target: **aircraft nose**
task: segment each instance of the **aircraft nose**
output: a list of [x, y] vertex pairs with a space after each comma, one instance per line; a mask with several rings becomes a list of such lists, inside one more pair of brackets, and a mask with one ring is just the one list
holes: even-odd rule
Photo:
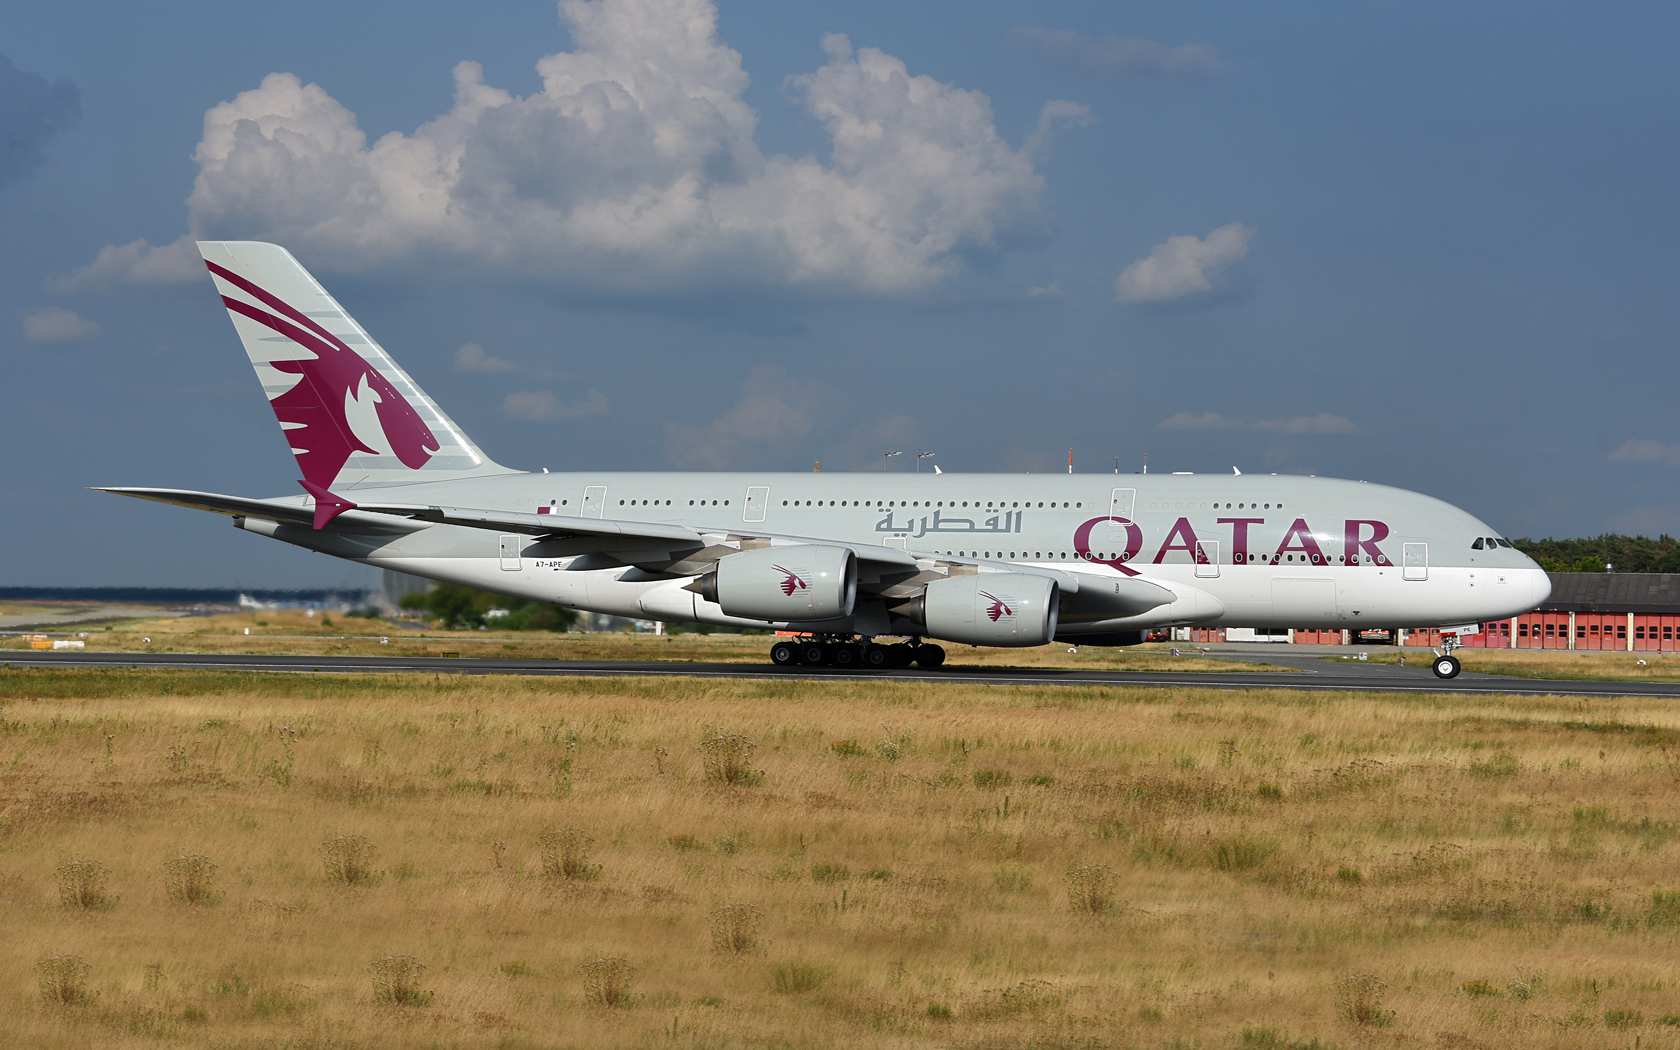
[[1552, 591], [1552, 584], [1548, 575], [1544, 570], [1537, 568], [1528, 571], [1531, 582], [1531, 591], [1530, 608], [1538, 607], [1547, 601]]

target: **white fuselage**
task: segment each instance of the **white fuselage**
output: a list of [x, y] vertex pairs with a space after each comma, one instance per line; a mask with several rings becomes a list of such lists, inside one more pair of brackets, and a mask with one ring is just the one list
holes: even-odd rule
[[[1551, 587], [1543, 571], [1473, 516], [1429, 496], [1362, 482], [1279, 475], [1139, 475], [566, 473], [521, 474], [355, 490], [352, 498], [683, 525], [721, 544], [743, 535], [774, 535], [778, 542], [839, 542], [897, 547], [920, 559], [977, 563], [983, 573], [1034, 565], [1083, 574], [1082, 579], [1135, 577], [1168, 587], [1178, 599], [1140, 617], [1063, 626], [1071, 634], [1189, 623], [1258, 627], [1330, 627], [1447, 625], [1500, 619], [1527, 611], [1545, 600]], [[732, 617], [686, 588], [692, 577], [670, 578], [569, 555], [532, 536], [508, 536], [439, 524], [356, 552], [331, 549], [292, 529], [264, 524], [255, 530], [381, 567], [611, 615], [734, 625], [764, 624]], [[861, 608], [854, 628], [864, 633], [888, 633]]]

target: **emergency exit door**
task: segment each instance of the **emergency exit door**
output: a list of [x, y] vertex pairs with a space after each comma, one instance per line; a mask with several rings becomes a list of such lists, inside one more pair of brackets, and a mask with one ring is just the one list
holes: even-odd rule
[[1195, 578], [1217, 578], [1220, 574], [1220, 540], [1197, 540], [1195, 546]]
[[581, 517], [601, 518], [606, 500], [606, 486], [589, 486], [585, 488]]
[[1132, 520], [1136, 493], [1135, 488], [1114, 488], [1111, 494], [1110, 518]]
[[1428, 559], [1427, 542], [1403, 543], [1403, 579], [1410, 581], [1423, 581], [1428, 579]]

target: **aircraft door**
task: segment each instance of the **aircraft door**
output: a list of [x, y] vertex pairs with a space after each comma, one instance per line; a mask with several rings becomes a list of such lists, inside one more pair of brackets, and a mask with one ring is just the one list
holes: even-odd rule
[[1132, 520], [1136, 493], [1135, 488], [1114, 488], [1111, 494], [1110, 518]]
[[518, 571], [521, 567], [521, 536], [514, 534], [502, 534], [500, 538], [500, 568], [505, 571]]
[[1403, 543], [1403, 579], [1409, 581], [1426, 581], [1428, 577], [1428, 559], [1427, 542]]
[[768, 486], [749, 486], [746, 491], [743, 520], [747, 522], [761, 522], [765, 521], [770, 489]]
[[1195, 578], [1217, 578], [1220, 574], [1219, 560], [1220, 544], [1219, 540], [1197, 540], [1195, 546]]
[[606, 486], [586, 486], [580, 517], [602, 518], [606, 499]]

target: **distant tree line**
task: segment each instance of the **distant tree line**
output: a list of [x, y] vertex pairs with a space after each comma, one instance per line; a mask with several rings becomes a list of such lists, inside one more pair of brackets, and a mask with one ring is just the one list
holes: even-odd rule
[[1532, 540], [1525, 538], [1511, 540], [1513, 546], [1535, 560], [1547, 572], [1604, 572], [1606, 564], [1612, 565], [1615, 573], [1680, 573], [1680, 542], [1665, 533], [1655, 540], [1648, 537], [1606, 533], [1593, 538]]
[[578, 615], [574, 611], [560, 608], [546, 603], [440, 582], [431, 591], [410, 593], [401, 600], [402, 608], [427, 615], [452, 628], [474, 628], [485, 626], [500, 630], [533, 630], [568, 631]]

